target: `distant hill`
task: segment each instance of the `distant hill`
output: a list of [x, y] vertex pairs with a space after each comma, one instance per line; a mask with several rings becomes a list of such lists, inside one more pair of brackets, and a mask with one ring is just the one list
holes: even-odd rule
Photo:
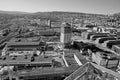
[[116, 13], [112, 15], [112, 16], [120, 19], [120, 13]]
[[[74, 15], [72, 14], [77, 15], [79, 15], [77, 14], [82, 15], [93, 15], [100, 16], [104, 16], [104, 14], [95, 14], [89, 13], [75, 12], [70, 12], [58, 11], [44, 12], [38, 12], [32, 13], [19, 11], [6, 11], [0, 10], [0, 13], [4, 14], [2, 13], [7, 14], [30, 14], [34, 15], [32, 14], [37, 15], [51, 15], [49, 14], [58, 15], [66, 14], [69, 15]], [[114, 13], [116, 14], [112, 14], [115, 15], [120, 15], [120, 13]]]
[[94, 16], [92, 15], [97, 16], [106, 16], [102, 14], [93, 14], [87, 13], [73, 12], [68, 12], [58, 11], [54, 11], [52, 12], [37, 12], [33, 14], [36, 15], [44, 15], [48, 16], [46, 15], [57, 16], [69, 16], [67, 17], [72, 16], [78, 17], [81, 16], [86, 16], [84, 15], [89, 16]]
[[27, 12], [14, 11], [4, 11], [0, 10], [0, 14], [31, 14]]
[[89, 18], [90, 19], [99, 17], [100, 18], [106, 17], [106, 15], [100, 14], [94, 14], [86, 13], [74, 12], [70, 12], [58, 11], [55, 11], [51, 12], [37, 12], [29, 15], [31, 16], [29, 17], [33, 16], [31, 17], [43, 18], [47, 18], [53, 20], [53, 21], [57, 19], [60, 19], [61, 21], [68, 20], [68, 21], [72, 19], [72, 18], [76, 19], [74, 18], [84, 19], [88, 19]]
[[34, 14], [78, 14], [85, 15], [83, 14], [90, 15], [104, 15], [102, 14], [94, 14], [88, 13], [76, 12], [70, 12], [58, 11], [53, 11], [49, 12], [37, 12]]
[[106, 16], [102, 14], [92, 14], [88, 13], [74, 12], [70, 12], [58, 11], [44, 12], [39, 12], [31, 13], [27, 12], [13, 11], [6, 11], [0, 10], [0, 14], [17, 14], [15, 15], [19, 14], [17, 15], [21, 14], [26, 15], [28, 14], [33, 15], [39, 15], [46, 16], [53, 15], [51, 16], [59, 15], [63, 15], [61, 16], [65, 15], [66, 17], [66, 15], [73, 16], [84, 15], [88, 15], [101, 16]]

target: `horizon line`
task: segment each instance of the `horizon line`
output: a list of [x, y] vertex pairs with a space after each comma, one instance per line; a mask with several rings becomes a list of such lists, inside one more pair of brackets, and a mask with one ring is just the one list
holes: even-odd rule
[[32, 14], [40, 12], [67, 12], [78, 13], [91, 14], [106, 15], [113, 15], [117, 13], [120, 13], [120, 12], [112, 13], [107, 14], [109, 13], [94, 13], [90, 12], [92, 13], [88, 12], [84, 12], [74, 11], [63, 11], [59, 10], [47, 11], [32, 11], [34, 12], [30, 11], [23, 11], [15, 10], [17, 11], [9, 10], [0, 10], [0, 11], [7, 12], [14, 12], [27, 13], [31, 13]]

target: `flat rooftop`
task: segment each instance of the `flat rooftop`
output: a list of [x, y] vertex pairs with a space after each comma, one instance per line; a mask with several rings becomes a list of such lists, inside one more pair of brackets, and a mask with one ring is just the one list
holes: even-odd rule
[[39, 42], [8, 42], [7, 45], [9, 46], [13, 46], [26, 45], [39, 45], [41, 43]]
[[77, 50], [70, 50], [72, 49], [68, 50], [69, 49], [65, 50], [64, 51], [64, 55], [65, 59], [69, 66], [78, 66], [78, 63], [75, 61], [74, 56], [75, 53], [79, 51]]
[[[51, 57], [50, 57], [44, 58], [46, 57], [39, 55], [41, 56], [38, 56], [34, 57], [34, 61], [31, 61], [31, 57], [33, 56], [29, 55], [28, 55], [26, 59], [25, 55], [18, 55], [13, 57], [11, 56], [5, 56], [0, 59], [0, 65], [14, 65], [27, 64], [52, 64], [52, 62], [53, 58]], [[4, 59], [3, 60], [3, 58], [4, 58]]]
[[50, 77], [55, 76], [68, 75], [69, 75], [79, 68], [80, 67], [73, 66], [75, 67], [68, 67], [54, 68], [40, 68], [27, 71], [22, 71], [16, 72], [13, 74], [19, 77], [22, 77], [26, 79], [26, 78], [29, 79], [34, 79], [36, 77], [48, 77], [49, 76]]
[[28, 38], [13, 38], [9, 41], [12, 42], [36, 42], [41, 40], [41, 37], [30, 37]]

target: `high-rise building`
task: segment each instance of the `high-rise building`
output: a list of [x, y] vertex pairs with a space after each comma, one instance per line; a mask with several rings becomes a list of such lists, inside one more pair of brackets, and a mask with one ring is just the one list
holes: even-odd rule
[[60, 39], [61, 43], [66, 44], [70, 43], [71, 41], [71, 25], [68, 23], [63, 23], [61, 26], [61, 34]]

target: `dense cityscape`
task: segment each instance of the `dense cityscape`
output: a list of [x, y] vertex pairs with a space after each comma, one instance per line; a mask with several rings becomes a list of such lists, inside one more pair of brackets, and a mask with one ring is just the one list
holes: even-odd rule
[[92, 14], [72, 12], [56, 12], [58, 11], [50, 12], [44, 12], [30, 13], [18, 12], [0, 11], [0, 80], [120, 80], [120, 24], [120, 14], [118, 13], [109, 15], [97, 14]]

